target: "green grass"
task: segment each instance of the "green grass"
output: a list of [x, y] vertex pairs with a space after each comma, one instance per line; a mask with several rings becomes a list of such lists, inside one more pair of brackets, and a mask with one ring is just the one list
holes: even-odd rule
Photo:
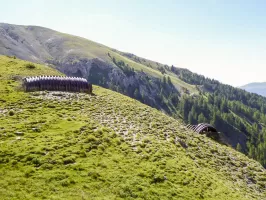
[[13, 58], [15, 57], [10, 57], [2, 56], [0, 54], [0, 101], [9, 101], [7, 102], [14, 101], [19, 101], [17, 100], [22, 99], [27, 96], [29, 96], [20, 90], [22, 90], [21, 85], [21, 81], [23, 77], [30, 76], [34, 76], [46, 74], [47, 75], [62, 75], [62, 74], [55, 70], [49, 67], [37, 64], [33, 64], [29, 62], [17, 59]]
[[109, 90], [94, 86], [94, 95], [51, 92], [38, 92], [26, 94], [18, 89], [21, 82], [17, 79], [8, 84], [14, 75], [19, 76], [43, 74], [60, 74], [55, 71], [46, 67], [35, 64], [36, 68], [32, 69], [24, 67], [27, 62], [2, 56], [0, 60], [1, 79], [0, 124], [0, 199], [165, 199], [265, 199], [266, 172], [261, 165], [229, 147], [221, 145], [202, 135], [190, 132], [178, 121], [158, 111], [125, 96]]

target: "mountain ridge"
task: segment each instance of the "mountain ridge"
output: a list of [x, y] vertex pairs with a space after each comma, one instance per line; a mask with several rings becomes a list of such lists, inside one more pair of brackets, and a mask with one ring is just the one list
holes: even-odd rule
[[249, 92], [255, 93], [263, 96], [266, 97], [266, 82], [254, 82], [247, 84], [240, 87], [240, 88], [245, 90]]

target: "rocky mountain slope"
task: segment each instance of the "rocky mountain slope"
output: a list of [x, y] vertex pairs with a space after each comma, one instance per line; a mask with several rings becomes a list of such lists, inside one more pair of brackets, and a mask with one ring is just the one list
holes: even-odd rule
[[[93, 83], [101, 85], [110, 88], [114, 88], [129, 95], [145, 96], [145, 102], [154, 107], [168, 111], [175, 108], [166, 106], [161, 105], [157, 99], [164, 99], [158, 95], [160, 92], [160, 82], [164, 76], [157, 69], [163, 66], [163, 65], [150, 62], [150, 67], [134, 61], [124, 56], [120, 52], [105, 46], [86, 39], [58, 32], [46, 28], [34, 26], [22, 26], [6, 24], [0, 24], [0, 54], [7, 55], [14, 55], [22, 59], [42, 63], [50, 64], [64, 73], [68, 75], [72, 75], [81, 76], [87, 78]], [[169, 87], [170, 91], [166, 90], [169, 97], [169, 91], [176, 93], [183, 88], [192, 93], [197, 93], [196, 87], [182, 81], [173, 74], [168, 74], [174, 86]]]
[[145, 104], [158, 109], [171, 116], [177, 119], [181, 119], [186, 123], [196, 124], [204, 122], [213, 124], [221, 133], [221, 135], [228, 144], [242, 152], [259, 161], [266, 167], [266, 156], [265, 152], [266, 148], [266, 99], [258, 95], [248, 93], [243, 90], [226, 85], [219, 82], [191, 72], [189, 70], [165, 65], [139, 57], [133, 54], [121, 52], [86, 39], [62, 33], [46, 28], [34, 26], [21, 26], [1, 23], [0, 26], [0, 54], [8, 55], [44, 64], [58, 70], [67, 75], [84, 77], [94, 84], [116, 91], [138, 100]]
[[260, 83], [250, 83], [240, 87], [241, 88], [249, 92], [255, 93], [263, 96], [266, 97], [266, 83], [264, 82]]
[[21, 80], [22, 76], [43, 74], [52, 75], [57, 75], [61, 73], [46, 66], [36, 64], [29, 68], [28, 62], [4, 56], [0, 56], [0, 189], [0, 199], [7, 199], [115, 199], [250, 199], [266, 199], [266, 173], [264, 168], [257, 162], [251, 159], [229, 147], [220, 144], [202, 135], [191, 132], [179, 121], [164, 114], [135, 100], [102, 87], [94, 86], [94, 95], [56, 92], [44, 92], [24, 93], [21, 89]]

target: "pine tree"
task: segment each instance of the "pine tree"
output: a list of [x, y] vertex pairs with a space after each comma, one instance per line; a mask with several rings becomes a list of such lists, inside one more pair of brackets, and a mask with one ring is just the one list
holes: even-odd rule
[[187, 122], [189, 110], [189, 104], [188, 99], [184, 98], [182, 98], [179, 104], [179, 109], [180, 113], [183, 118], [185, 122]]
[[138, 89], [136, 88], [134, 92], [134, 96], [137, 100], [138, 99], [140, 98], [140, 94]]
[[113, 63], [117, 65], [115, 57], [113, 57]]
[[207, 121], [204, 115], [203, 114], [202, 112], [198, 117], [198, 123], [206, 123]]
[[237, 142], [236, 150], [240, 152], [242, 152], [242, 146], [238, 143]]
[[191, 110], [188, 115], [188, 123], [190, 124], [194, 124], [194, 120], [193, 115]]
[[171, 67], [171, 71], [174, 71], [174, 66], [172, 65]]
[[227, 113], [228, 112], [228, 108], [225, 100], [223, 99], [220, 106], [220, 110], [223, 112]]
[[163, 76], [163, 84], [166, 85], [166, 78], [167, 77]]
[[170, 78], [169, 75], [167, 81], [169, 85], [172, 85], [172, 83]]
[[219, 118], [217, 114], [216, 113], [215, 111], [212, 116], [212, 118], [210, 122], [211, 124], [212, 125], [217, 128], [219, 125]]

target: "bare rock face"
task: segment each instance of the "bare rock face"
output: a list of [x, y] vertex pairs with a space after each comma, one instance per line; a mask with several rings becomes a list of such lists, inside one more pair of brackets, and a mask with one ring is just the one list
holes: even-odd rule
[[[2, 54], [13, 55], [18, 57], [22, 59], [28, 60], [36, 62], [42, 62], [44, 61], [46, 57], [50, 57], [49, 52], [47, 52], [36, 36], [32, 32], [30, 27], [19, 26], [6, 24], [0, 24], [0, 53]], [[38, 31], [42, 33], [42, 30]]]
[[[161, 107], [157, 100], [159, 97], [161, 87], [160, 85], [162, 80], [149, 76], [143, 72], [135, 72], [130, 75], [126, 75], [121, 69], [109, 63], [103, 61], [97, 58], [89, 59], [80, 59], [80, 60], [68, 58], [62, 62], [47, 61], [54, 66], [60, 71], [67, 75], [72, 76], [76, 76], [83, 77], [87, 79], [94, 84], [100, 85], [104, 87], [112, 89], [119, 92], [138, 99], [151, 106], [155, 107], [159, 109], [166, 109]], [[179, 92], [173, 87], [167, 86], [166, 91]]]

